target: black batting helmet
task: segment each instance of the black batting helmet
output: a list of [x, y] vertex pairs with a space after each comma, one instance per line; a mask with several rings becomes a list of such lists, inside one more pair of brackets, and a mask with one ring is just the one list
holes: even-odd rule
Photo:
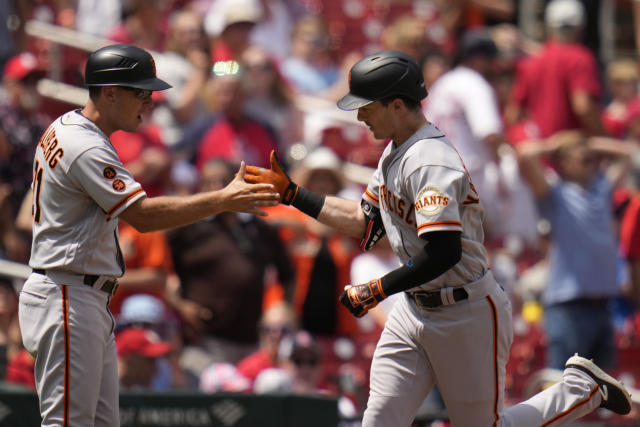
[[132, 45], [120, 44], [115, 44], [98, 49], [89, 56], [85, 69], [85, 86], [121, 86], [158, 91], [173, 87], [156, 76], [156, 68], [152, 55], [145, 50]]
[[402, 96], [419, 102], [428, 95], [425, 85], [421, 69], [416, 60], [404, 52], [392, 50], [387, 50], [367, 56], [356, 63], [351, 69], [349, 75], [349, 93], [339, 100], [337, 104], [340, 109], [347, 110], [354, 110], [373, 102], [394, 95]]

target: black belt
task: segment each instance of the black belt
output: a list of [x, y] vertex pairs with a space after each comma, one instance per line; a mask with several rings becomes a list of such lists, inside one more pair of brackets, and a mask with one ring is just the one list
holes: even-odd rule
[[[419, 308], [426, 309], [433, 309], [444, 305], [441, 295], [441, 291], [419, 291], [408, 293], [409, 295], [414, 301]], [[463, 287], [453, 288], [452, 295], [455, 302], [468, 299], [468, 293]]]
[[[114, 295], [118, 285], [117, 280], [113, 280], [105, 281], [102, 285], [99, 290], [107, 293], [113, 295]], [[83, 283], [88, 286], [93, 287], [95, 283], [101, 276], [99, 275], [83, 275]], [[42, 269], [32, 269], [33, 273], [44, 275], [46, 275], [46, 270]]]

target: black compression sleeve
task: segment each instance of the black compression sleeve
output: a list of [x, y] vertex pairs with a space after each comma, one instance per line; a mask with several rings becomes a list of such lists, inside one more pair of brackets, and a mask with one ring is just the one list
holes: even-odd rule
[[382, 288], [387, 296], [402, 291], [409, 289], [432, 280], [439, 276], [457, 264], [461, 257], [461, 231], [437, 231], [426, 233], [423, 237], [426, 241], [424, 249], [402, 266], [390, 272], [381, 278]]

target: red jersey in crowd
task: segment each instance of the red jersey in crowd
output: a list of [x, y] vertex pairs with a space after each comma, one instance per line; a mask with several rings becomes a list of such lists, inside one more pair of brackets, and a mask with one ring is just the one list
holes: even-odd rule
[[559, 131], [569, 129], [576, 129], [581, 127], [571, 108], [570, 99], [571, 94], [580, 91], [585, 91], [597, 99], [601, 94], [601, 87], [598, 75], [596, 59], [589, 49], [579, 44], [564, 44], [550, 41], [546, 43], [540, 53], [526, 60], [519, 66], [513, 90], [513, 101], [538, 125], [542, 137], [548, 137]]

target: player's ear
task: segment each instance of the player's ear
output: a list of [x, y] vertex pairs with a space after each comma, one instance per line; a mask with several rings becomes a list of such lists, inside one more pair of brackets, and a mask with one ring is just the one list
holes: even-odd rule
[[397, 113], [399, 113], [406, 109], [406, 107], [403, 100], [399, 98], [395, 98], [391, 103], [393, 110]]
[[111, 102], [115, 101], [117, 87], [113, 86], [102, 86], [101, 89], [101, 96], [103, 97], [107, 100]]

